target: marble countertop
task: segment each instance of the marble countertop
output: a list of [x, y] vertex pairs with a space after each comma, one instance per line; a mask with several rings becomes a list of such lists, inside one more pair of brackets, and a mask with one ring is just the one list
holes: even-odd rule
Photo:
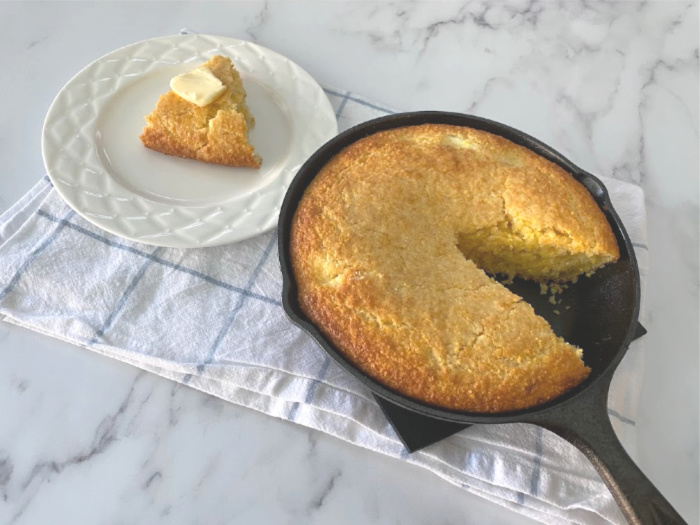
[[[43, 119], [55, 94], [82, 67], [112, 50], [133, 42], [178, 32], [182, 28], [254, 41], [292, 58], [322, 84], [349, 90], [399, 110], [437, 109], [470, 113], [505, 122], [546, 142], [589, 171], [642, 185], [646, 195], [650, 268], [646, 300], [645, 370], [636, 428], [638, 464], [689, 523], [698, 523], [698, 369], [698, 4], [694, 2], [551, 3], [547, 2], [249, 2], [218, 3], [154, 2], [102, 3], [0, 3], [0, 55], [5, 73], [0, 92], [4, 107], [0, 124], [0, 212], [4, 211], [44, 175], [40, 144]], [[403, 523], [530, 523], [528, 519], [451, 485], [414, 466], [360, 449], [324, 434], [239, 407], [40, 334], [2, 323], [0, 327], [0, 523], [12, 524], [57, 523]]]

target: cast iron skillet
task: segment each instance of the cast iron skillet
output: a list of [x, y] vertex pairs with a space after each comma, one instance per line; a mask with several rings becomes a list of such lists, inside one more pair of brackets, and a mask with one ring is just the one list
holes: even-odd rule
[[[279, 253], [283, 278], [283, 307], [292, 321], [306, 331], [343, 367], [380, 397], [419, 414], [442, 420], [468, 424], [532, 423], [541, 426], [559, 435], [580, 449], [591, 461], [611, 491], [629, 523], [666, 525], [685, 522], [629, 457], [615, 435], [607, 413], [607, 395], [614, 372], [635, 335], [640, 303], [640, 284], [638, 267], [631, 242], [618, 216], [613, 209], [606, 190], [599, 180], [579, 168], [548, 146], [526, 134], [497, 122], [462, 114], [438, 112], [417, 112], [387, 116], [363, 123], [339, 135], [320, 148], [301, 168], [289, 188], [281, 209], [279, 223]], [[297, 299], [297, 289], [289, 255], [289, 247], [292, 218], [304, 191], [321, 168], [338, 152], [355, 141], [382, 130], [425, 123], [437, 123], [466, 126], [499, 135], [527, 148], [557, 164], [570, 173], [587, 188], [607, 217], [616, 236], [621, 254], [619, 261], [598, 271], [590, 278], [583, 277], [562, 294], [562, 303], [554, 307], [540, 293], [538, 284], [518, 280], [507, 286], [530, 302], [538, 313], [550, 322], [554, 331], [569, 342], [584, 349], [585, 363], [593, 369], [588, 379], [576, 388], [552, 401], [529, 409], [497, 414], [470, 413], [448, 410], [416, 401], [386, 387], [359, 370], [342, 355], [307, 318], [300, 308]]]

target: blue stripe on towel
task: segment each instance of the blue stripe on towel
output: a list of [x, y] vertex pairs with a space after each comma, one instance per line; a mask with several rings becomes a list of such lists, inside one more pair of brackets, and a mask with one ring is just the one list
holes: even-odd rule
[[[334, 96], [345, 98], [366, 107], [383, 112], [389, 114], [395, 113], [394, 111], [381, 107], [358, 98], [353, 96], [349, 93], [343, 94], [328, 88], [324, 88], [325, 92]], [[341, 116], [338, 113], [337, 117]]]
[[287, 419], [290, 421], [294, 422], [296, 417], [297, 412], [299, 408], [300, 404], [299, 402], [294, 402], [291, 407], [288, 414]]
[[[464, 466], [464, 472], [468, 473], [475, 476], [482, 476], [486, 477], [487, 472], [479, 467], [483, 464], [488, 462], [484, 462], [484, 455], [482, 451], [473, 449], [468, 451]], [[488, 475], [488, 481], [492, 481], [494, 476], [494, 464], [491, 463]]]
[[161, 265], [199, 278], [216, 286], [277, 306], [281, 306], [281, 301], [248, 291], [242, 288], [234, 286], [216, 279], [200, 272], [163, 259], [154, 255], [109, 239], [105, 237], [74, 224], [58, 218], [41, 210], [37, 210], [37, 214], [51, 221], [59, 223], [73, 230], [109, 246], [149, 259]]
[[342, 113], [348, 101], [351, 92], [347, 92], [342, 98], [342, 99], [336, 112], [336, 118], [338, 119]]
[[256, 299], [263, 302], [277, 306], [282, 306], [281, 301], [264, 296], [243, 288], [238, 287], [225, 283], [200, 272], [181, 266], [178, 264], [167, 261], [158, 261], [162, 264], [175, 270], [200, 278], [205, 281], [216, 286], [232, 291], [236, 292], [249, 298]]
[[538, 426], [536, 428], [535, 451], [535, 456], [530, 486], [530, 496], [537, 496], [539, 488], [541, 463], [543, 450], [543, 428]]
[[[219, 332], [208, 352], [206, 359], [198, 365], [197, 370], [198, 374], [201, 374], [205, 366], [212, 362], [220, 344], [226, 334], [234, 322], [237, 316], [244, 304], [248, 294], [240, 294], [237, 302], [223, 326]], [[250, 292], [264, 264], [267, 260], [277, 239], [275, 234], [273, 234], [251, 275], [245, 288], [245, 292]], [[182, 380], [185, 385], [191, 380], [193, 374], [189, 374]]]
[[[318, 374], [311, 384], [305, 396], [304, 403], [308, 404], [312, 402], [319, 384], [325, 377], [329, 369], [331, 360], [329, 356], [326, 355]], [[301, 402], [294, 402], [288, 414], [287, 419], [291, 421], [294, 421]]]
[[120, 313], [131, 294], [143, 277], [147, 269], [154, 261], [153, 257], [155, 257], [164, 249], [159, 246], [151, 255], [153, 256], [146, 260], [128, 286], [105, 321], [100, 329], [96, 332], [88, 343], [89, 346], [95, 344], [111, 326], [116, 316]]
[[480, 454], [474, 450], [470, 450], [468, 453], [465, 466], [465, 472], [478, 473], [480, 472], [479, 466]]
[[34, 260], [53, 242], [75, 214], [75, 213], [72, 209], [58, 224], [54, 230], [45, 241], [32, 251], [22, 265], [18, 269], [8, 284], [0, 293], [0, 301], [4, 299], [15, 287], [24, 273]]
[[316, 391], [321, 380], [325, 378], [331, 361], [329, 356], [326, 356], [325, 358], [317, 379], [313, 382], [308, 391], [305, 398], [305, 402], [306, 404], [310, 403], [313, 399]]
[[618, 420], [624, 423], [628, 424], [632, 426], [636, 426], [636, 422], [624, 416], [618, 412], [613, 409], [609, 408], [608, 409], [608, 414], [614, 417]]

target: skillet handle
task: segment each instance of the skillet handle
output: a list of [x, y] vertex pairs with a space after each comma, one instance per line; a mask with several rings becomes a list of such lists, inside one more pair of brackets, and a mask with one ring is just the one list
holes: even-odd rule
[[610, 381], [600, 381], [603, 385], [580, 394], [548, 417], [546, 421], [536, 421], [537, 424], [557, 434], [582, 451], [591, 462], [607, 485], [625, 517], [631, 525], [688, 525], [627, 454], [617, 437], [611, 424], [607, 411], [607, 399]]

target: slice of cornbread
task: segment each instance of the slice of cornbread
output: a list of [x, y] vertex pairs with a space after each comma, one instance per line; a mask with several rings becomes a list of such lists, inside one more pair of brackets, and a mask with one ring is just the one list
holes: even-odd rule
[[212, 58], [201, 66], [208, 69], [227, 87], [212, 103], [201, 107], [180, 97], [172, 90], [160, 97], [153, 112], [146, 117], [147, 124], [140, 137], [145, 146], [165, 154], [198, 160], [204, 162], [224, 165], [259, 168], [261, 159], [254, 151], [247, 138], [248, 132], [254, 124], [254, 119], [246, 104], [246, 95], [240, 76], [229, 58], [218, 55]]
[[463, 127], [428, 124], [380, 132], [353, 143], [328, 162], [310, 184], [298, 206], [292, 224], [290, 250], [300, 305], [306, 314], [352, 363], [384, 385], [415, 399], [446, 408], [474, 412], [501, 412], [521, 409], [549, 401], [582, 382], [591, 372], [582, 361], [582, 351], [555, 335], [546, 320], [536, 314], [532, 307], [484, 272], [523, 276], [538, 281], [568, 281], [619, 258], [617, 243], [607, 220], [587, 190], [565, 171], [531, 151], [495, 135]]

